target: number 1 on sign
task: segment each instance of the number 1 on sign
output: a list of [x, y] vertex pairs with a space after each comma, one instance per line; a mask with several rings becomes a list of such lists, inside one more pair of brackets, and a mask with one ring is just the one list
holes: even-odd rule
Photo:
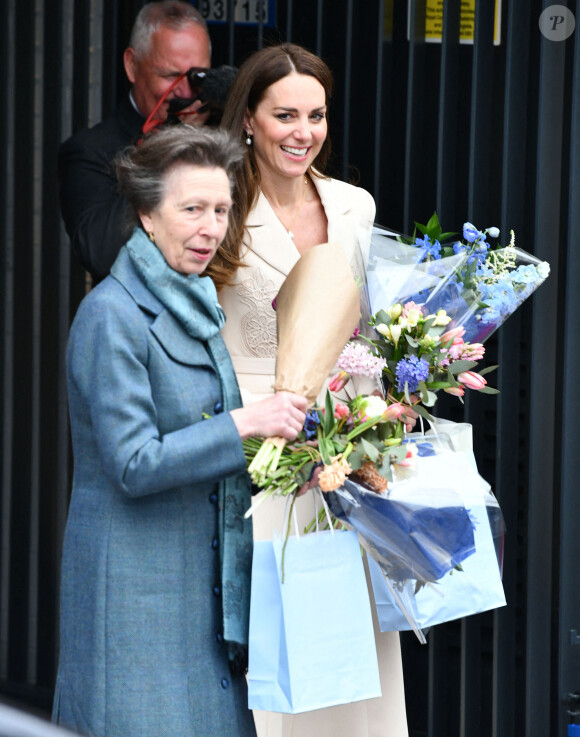
[[[260, 22], [260, 14], [264, 24], [269, 24], [268, 0], [244, 0], [241, 2], [234, 0], [234, 22], [241, 24], [252, 24]], [[210, 22], [227, 22], [229, 4], [228, 0], [200, 0], [199, 9], [204, 19]]]

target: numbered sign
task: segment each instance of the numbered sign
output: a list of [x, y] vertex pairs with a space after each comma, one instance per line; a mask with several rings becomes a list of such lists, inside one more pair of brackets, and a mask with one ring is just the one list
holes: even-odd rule
[[[266, 26], [273, 26], [275, 13], [275, 0], [234, 0], [234, 22], [237, 24], [259, 24], [261, 19], [262, 24]], [[209, 23], [224, 23], [228, 21], [228, 10], [230, 4], [228, 0], [199, 0], [197, 6], [204, 19]]]

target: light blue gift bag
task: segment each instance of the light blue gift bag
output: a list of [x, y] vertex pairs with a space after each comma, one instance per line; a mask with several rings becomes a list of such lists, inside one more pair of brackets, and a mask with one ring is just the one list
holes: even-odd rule
[[474, 527], [475, 552], [461, 562], [461, 570], [453, 569], [436, 582], [426, 584], [415, 593], [415, 580], [403, 584], [387, 581], [378, 563], [369, 557], [369, 566], [380, 628], [384, 631], [414, 630], [421, 642], [425, 641], [423, 630], [434, 625], [504, 606], [506, 602], [502, 584], [496, 548], [489, 521], [488, 506], [495, 501], [492, 495], [484, 495], [478, 490], [465, 493], [464, 500]]
[[250, 709], [289, 713], [297, 713], [380, 696], [381, 692], [369, 597], [357, 535], [350, 531], [324, 531], [288, 539], [284, 554], [284, 581], [281, 580], [283, 540], [255, 541], [254, 546], [250, 617], [248, 690]]

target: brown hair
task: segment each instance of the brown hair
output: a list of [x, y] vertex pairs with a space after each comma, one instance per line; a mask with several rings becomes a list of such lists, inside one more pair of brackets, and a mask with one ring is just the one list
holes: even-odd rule
[[[333, 79], [329, 68], [318, 56], [295, 44], [282, 44], [261, 49], [250, 56], [242, 65], [229, 93], [221, 124], [237, 141], [244, 142], [246, 138], [244, 119], [247, 113], [253, 114], [270, 86], [293, 72], [314, 77], [323, 86], [328, 106], [332, 93]], [[227, 235], [218, 253], [206, 271], [211, 275], [218, 289], [229, 283], [234, 273], [241, 265], [241, 248], [245, 232], [245, 224], [249, 213], [257, 200], [260, 190], [260, 176], [252, 146], [244, 146], [246, 153], [242, 167], [236, 171], [232, 215]], [[330, 138], [327, 136], [314, 163], [316, 171], [311, 170], [310, 174], [320, 176], [319, 172], [323, 172], [330, 154]]]

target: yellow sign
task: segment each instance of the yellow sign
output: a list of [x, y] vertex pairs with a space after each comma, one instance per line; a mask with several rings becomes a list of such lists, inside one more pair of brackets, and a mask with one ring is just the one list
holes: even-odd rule
[[[430, 42], [437, 43], [441, 42], [443, 25], [443, 14], [444, 0], [426, 0], [426, 22], [425, 41]], [[475, 14], [475, 6], [476, 0], [461, 0], [460, 23], [460, 30], [459, 39], [461, 44], [473, 44], [474, 40]], [[494, 33], [494, 45], [499, 45], [501, 36], [501, 0], [495, 0]]]

